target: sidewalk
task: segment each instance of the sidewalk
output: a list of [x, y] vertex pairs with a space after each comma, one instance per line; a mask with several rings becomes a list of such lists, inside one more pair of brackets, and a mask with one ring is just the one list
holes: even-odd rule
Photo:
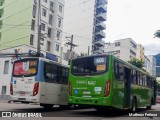
[[8, 103], [8, 101], [10, 100], [0, 99], [0, 103]]

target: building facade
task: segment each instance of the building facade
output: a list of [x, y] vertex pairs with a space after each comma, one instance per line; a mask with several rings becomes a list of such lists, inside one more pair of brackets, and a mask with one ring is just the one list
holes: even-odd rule
[[160, 53], [154, 56], [156, 60], [156, 77], [160, 77]]
[[[46, 53], [54, 55], [58, 58], [58, 61], [60, 61], [61, 51], [62, 36], [63, 24], [64, 4], [64, 0], [0, 0], [0, 54], [15, 53], [15, 49], [19, 53], [23, 52], [24, 53], [28, 53], [30, 48], [31, 49], [35, 49], [33, 50], [36, 51], [39, 43], [41, 51], [45, 54]], [[1, 77], [0, 84], [0, 98], [7, 98], [9, 94], [9, 87], [12, 70], [12, 64], [13, 58], [0, 57], [0, 65], [2, 69], [0, 73]]]
[[124, 39], [117, 40], [113, 43], [110, 43], [106, 44], [105, 51], [105, 53], [112, 54], [121, 59], [125, 61], [129, 61], [134, 58], [136, 58], [137, 50], [137, 43], [130, 38], [128, 38]]
[[[104, 53], [104, 47], [105, 43], [104, 38], [105, 40], [106, 35], [104, 31], [106, 28], [106, 24], [104, 23], [107, 19], [106, 15], [107, 9], [107, 0], [87, 0], [89, 1], [83, 0], [67, 0], [65, 3], [65, 7], [64, 20], [65, 18], [64, 25], [64, 32], [65, 30], [64, 37], [64, 43], [62, 44], [65, 44], [67, 40], [66, 37], [73, 35], [73, 43], [79, 46], [75, 48], [74, 51], [79, 54], [83, 53], [86, 54], [99, 54]], [[64, 47], [64, 51], [66, 51], [70, 48], [65, 46]]]
[[151, 63], [149, 58], [145, 55], [144, 58], [144, 65], [143, 69], [147, 71], [146, 72], [150, 73], [151, 71]]
[[136, 58], [140, 60], [144, 61], [144, 48], [141, 44], [137, 44], [137, 47]]
[[147, 57], [150, 61], [150, 69], [149, 73], [153, 76], [156, 76], [156, 60], [154, 56], [152, 55], [148, 55]]
[[[41, 50], [47, 51], [52, 53], [58, 56], [60, 56], [60, 51], [62, 40], [63, 17], [64, 11], [64, 0], [40, 0], [40, 4], [39, 5], [39, 0], [25, 0], [21, 1], [9, 0], [2, 0], [3, 2], [2, 1], [0, 12], [1, 10], [1, 16], [0, 20], [1, 24], [0, 29], [1, 38], [0, 45], [0, 50], [2, 50], [8, 48], [25, 44], [30, 45], [36, 48], [37, 46], [38, 41], [38, 37], [40, 37], [40, 44]], [[38, 30], [40, 23], [41, 25], [41, 35], [39, 35]], [[40, 8], [41, 10], [38, 9]]]

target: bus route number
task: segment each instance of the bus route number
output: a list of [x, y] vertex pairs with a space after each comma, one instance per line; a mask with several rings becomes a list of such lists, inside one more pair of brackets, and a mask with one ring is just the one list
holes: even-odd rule
[[105, 62], [105, 58], [99, 57], [101, 58], [95, 58], [95, 62], [96, 66], [98, 64], [104, 64]]

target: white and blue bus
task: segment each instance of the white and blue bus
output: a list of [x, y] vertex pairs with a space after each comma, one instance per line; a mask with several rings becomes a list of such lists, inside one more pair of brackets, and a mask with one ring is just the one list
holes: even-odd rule
[[53, 61], [43, 58], [26, 58], [24, 59], [18, 60], [14, 62], [13, 69], [12, 77], [10, 85], [10, 89], [11, 99], [13, 101], [18, 101], [26, 103], [40, 103], [40, 105], [47, 109], [49, 109], [53, 107], [53, 105], [57, 105], [64, 106], [68, 105], [68, 99], [67, 95], [68, 91], [68, 81], [69, 67]]

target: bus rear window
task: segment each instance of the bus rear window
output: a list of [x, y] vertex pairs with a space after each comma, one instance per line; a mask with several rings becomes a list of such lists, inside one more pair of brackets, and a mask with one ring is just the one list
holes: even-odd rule
[[37, 74], [38, 60], [36, 59], [26, 59], [24, 60], [16, 61], [14, 64], [13, 72], [13, 76], [17, 77], [24, 76], [33, 76]]
[[108, 57], [106, 56], [95, 56], [97, 57], [92, 57], [78, 58], [72, 61], [72, 64], [71, 71], [73, 75], [94, 75], [101, 74], [107, 71], [108, 67]]

